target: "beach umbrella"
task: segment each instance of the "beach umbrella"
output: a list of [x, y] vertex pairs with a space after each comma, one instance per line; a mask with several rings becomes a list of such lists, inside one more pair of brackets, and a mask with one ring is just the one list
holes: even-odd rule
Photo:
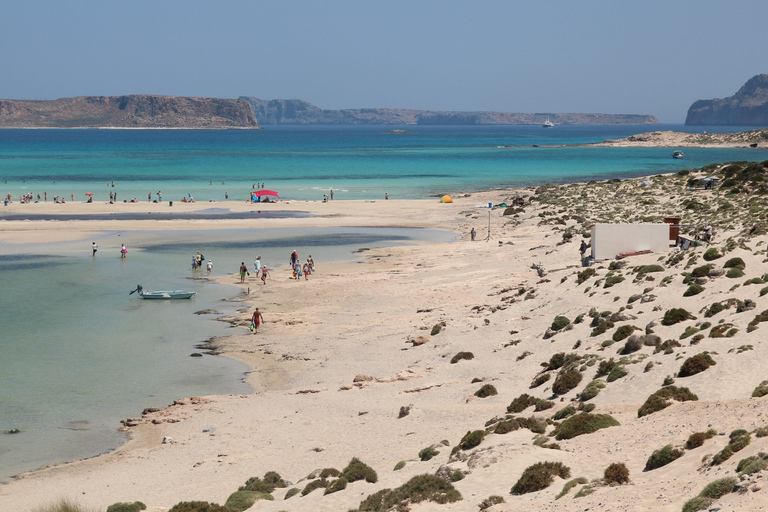
[[442, 196], [442, 197], [439, 202], [442, 203], [453, 203], [451, 196], [447, 195]]
[[87, 196], [93, 196], [94, 194], [89, 192], [84, 194]]
[[277, 192], [270, 190], [259, 190], [261, 191], [253, 192], [252, 195], [256, 197], [260, 197], [265, 195], [277, 197], [279, 198], [280, 197]]

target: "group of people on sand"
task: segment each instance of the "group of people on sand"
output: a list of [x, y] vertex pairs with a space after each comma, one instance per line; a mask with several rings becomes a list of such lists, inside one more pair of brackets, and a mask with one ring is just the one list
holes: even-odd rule
[[[205, 261], [205, 258], [199, 250], [192, 258], [192, 269], [194, 270], [203, 267], [203, 261]], [[207, 272], [211, 274], [213, 267], [213, 262], [209, 259], [206, 264]]]
[[311, 254], [303, 264], [300, 261], [297, 251], [294, 250], [290, 257], [290, 263], [292, 270], [292, 278], [298, 280], [303, 276], [307, 281], [309, 275], [315, 271], [314, 262]]
[[[269, 274], [269, 272], [266, 266], [262, 265], [261, 259], [261, 255], [258, 255], [254, 262], [254, 271], [257, 278], [261, 277], [260, 278], [263, 284], [266, 285], [266, 280]], [[251, 276], [245, 263], [241, 261], [241, 265], [239, 271], [240, 273], [241, 283], [244, 283], [246, 275]]]

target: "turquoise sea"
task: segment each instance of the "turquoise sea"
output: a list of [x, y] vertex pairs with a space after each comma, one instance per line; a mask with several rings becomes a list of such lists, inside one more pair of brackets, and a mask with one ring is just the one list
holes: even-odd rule
[[[191, 358], [197, 343], [232, 331], [228, 324], [215, 321], [215, 315], [194, 315], [197, 310], [213, 309], [223, 314], [233, 313], [241, 304], [228, 301], [238, 290], [197, 280], [188, 263], [198, 249], [214, 262], [214, 275], [232, 273], [259, 253], [269, 267], [283, 266], [294, 248], [303, 256], [311, 252], [321, 272], [323, 262], [354, 259], [355, 249], [428, 240], [450, 243], [451, 233], [416, 230], [341, 229], [247, 230], [146, 233], [110, 232], [86, 241], [0, 248], [0, 479], [48, 464], [90, 456], [112, 449], [124, 440], [117, 431], [120, 419], [139, 415], [143, 408], [165, 406], [177, 398], [193, 395], [248, 392], [242, 364], [220, 357]], [[680, 125], [651, 126], [561, 126], [546, 130], [538, 126], [366, 127], [270, 127], [255, 131], [155, 130], [0, 130], [0, 195], [47, 194], [83, 200], [87, 191], [98, 201], [106, 201], [110, 192], [118, 193], [118, 201], [135, 197], [142, 201], [162, 190], [164, 201], [193, 196], [198, 202], [207, 201], [244, 201], [257, 181], [278, 192], [284, 200], [319, 200], [332, 189], [336, 200], [399, 199], [416, 199], [451, 193], [523, 185], [655, 174], [731, 160], [766, 160], [763, 150], [685, 149], [685, 160], [673, 160], [667, 148], [532, 147], [596, 142], [651, 130], [706, 131], [743, 131], [740, 127], [698, 127], [694, 130]], [[192, 301], [150, 302], [128, 294], [137, 284], [160, 289], [193, 289], [199, 293]], [[91, 241], [108, 248], [125, 241], [130, 250], [126, 260], [104, 250], [91, 257]], [[404, 134], [385, 133], [394, 128], [408, 131]], [[4, 213], [0, 205], [0, 233]], [[3, 433], [18, 427], [19, 434]]]

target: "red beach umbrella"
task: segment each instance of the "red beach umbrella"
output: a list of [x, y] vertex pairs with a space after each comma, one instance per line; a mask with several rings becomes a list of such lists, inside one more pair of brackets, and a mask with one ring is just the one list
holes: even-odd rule
[[277, 192], [270, 190], [259, 190], [261, 191], [253, 192], [252, 195], [256, 197], [260, 197], [265, 195], [277, 197], [279, 198], [280, 197]]
[[89, 192], [84, 194], [87, 196], [93, 196], [94, 194]]

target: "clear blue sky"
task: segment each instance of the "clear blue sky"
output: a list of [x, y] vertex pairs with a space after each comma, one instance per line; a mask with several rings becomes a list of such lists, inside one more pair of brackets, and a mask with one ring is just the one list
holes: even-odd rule
[[748, 78], [768, 71], [768, 1], [604, 1], [570, 0], [564, 1], [312, 0], [111, 1], [7, 0], [0, 11], [0, 99], [48, 99], [84, 95], [153, 94], [234, 98], [244, 94], [264, 99], [301, 98], [323, 108], [389, 107], [440, 110], [478, 110], [524, 112], [585, 112], [653, 114], [663, 122], [682, 123], [692, 101], [733, 95]]

